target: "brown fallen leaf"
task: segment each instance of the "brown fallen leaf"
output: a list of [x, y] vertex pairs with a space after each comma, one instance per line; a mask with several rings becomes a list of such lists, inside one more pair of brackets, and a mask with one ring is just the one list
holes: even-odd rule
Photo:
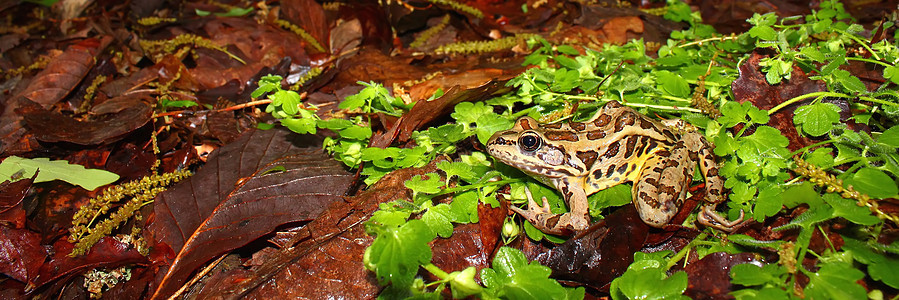
[[123, 108], [117, 113], [102, 115], [86, 121], [79, 120], [55, 111], [45, 110], [33, 103], [29, 102], [22, 103], [17, 111], [22, 114], [24, 124], [36, 139], [46, 142], [68, 142], [83, 145], [93, 145], [110, 143], [116, 141], [127, 134], [149, 122], [153, 113], [153, 107], [138, 98], [132, 98], [126, 101], [118, 102]]
[[307, 136], [300, 136], [281, 129], [267, 131], [253, 130], [246, 132], [237, 140], [215, 151], [204, 166], [192, 177], [167, 190], [156, 198], [154, 212], [148, 228], [158, 246], [170, 248], [173, 255], [157, 262], [159, 268], [155, 290], [151, 292], [154, 299], [167, 298], [181, 287], [190, 275], [201, 265], [222, 254], [242, 246], [270, 232], [282, 224], [310, 220], [316, 217], [332, 202], [343, 202], [343, 196], [352, 178], [339, 163], [331, 159], [318, 148], [304, 148], [296, 146], [305, 143], [316, 143]]
[[19, 229], [24, 228], [26, 217], [26, 213], [22, 206], [23, 199], [31, 186], [39, 171], [30, 178], [24, 179], [14, 182], [5, 181], [0, 184], [0, 225]]
[[56, 57], [40, 72], [34, 77], [26, 89], [18, 95], [39, 104], [45, 109], [49, 108], [60, 100], [77, 86], [82, 79], [91, 69], [96, 61], [95, 56], [112, 41], [112, 37], [106, 36], [100, 38], [89, 38], [71, 46], [62, 54]]
[[40, 267], [40, 274], [34, 282], [34, 286], [39, 288], [55, 281], [66, 282], [66, 278], [78, 275], [85, 271], [95, 268], [113, 268], [129, 264], [147, 265], [148, 259], [142, 255], [130, 244], [121, 242], [111, 237], [102, 237], [84, 256], [74, 257], [68, 257], [75, 245], [62, 238], [53, 243], [50, 259]]
[[29, 283], [36, 278], [43, 263], [47, 256], [47, 253], [41, 244], [41, 234], [25, 229], [20, 229], [4, 226], [0, 226], [0, 273], [20, 282]]
[[701, 259], [690, 263], [684, 270], [688, 276], [688, 287], [684, 294], [692, 299], [721, 299], [732, 298], [729, 294], [732, 290], [730, 271], [732, 267], [739, 264], [748, 263], [760, 264], [761, 262], [756, 259], [754, 254], [750, 253], [740, 253], [732, 255], [722, 252], [718, 252], [707, 255]]
[[274, 299], [295, 298], [301, 297], [315, 299], [333, 297], [341, 297], [353, 299], [363, 299], [374, 298], [381, 289], [374, 277], [362, 264], [364, 251], [371, 243], [374, 238], [365, 233], [363, 223], [377, 210], [380, 203], [401, 199], [410, 199], [409, 190], [404, 186], [404, 182], [416, 175], [420, 175], [437, 170], [433, 162], [424, 168], [399, 170], [389, 174], [362, 194], [348, 199], [348, 203], [333, 203], [328, 210], [295, 233], [296, 244], [281, 249], [275, 254], [266, 256], [263, 264], [236, 275], [235, 285], [224, 287], [214, 287], [207, 289], [215, 292], [203, 294], [203, 297], [213, 297], [236, 298], [244, 295], [248, 298]]
[[554, 248], [550, 251], [537, 257], [540, 263], [552, 269], [552, 278], [576, 282], [595, 289], [601, 289], [623, 273], [633, 261], [633, 254], [643, 248], [649, 233], [649, 227], [639, 217], [633, 205], [626, 205], [612, 212], [602, 223], [595, 224], [587, 231]]
[[[741, 103], [749, 101], [761, 109], [770, 109], [783, 102], [792, 98], [813, 92], [826, 91], [826, 87], [822, 81], [812, 81], [798, 66], [794, 66], [791, 76], [791, 79], [775, 86], [769, 85], [760, 70], [759, 62], [764, 56], [755, 51], [739, 68], [740, 76], [732, 82], [731, 86], [734, 94], [735, 100]], [[793, 111], [800, 106], [812, 100], [808, 99], [804, 101], [790, 105], [772, 114], [768, 124], [778, 129], [790, 142], [788, 148], [793, 151], [812, 144], [812, 140], [796, 131], [796, 127], [793, 123]], [[751, 134], [752, 130], [746, 133]]]

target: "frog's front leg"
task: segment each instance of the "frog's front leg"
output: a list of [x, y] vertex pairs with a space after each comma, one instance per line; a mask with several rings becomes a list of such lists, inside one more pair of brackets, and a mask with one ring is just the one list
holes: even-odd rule
[[583, 183], [571, 182], [567, 180], [560, 180], [556, 185], [558, 190], [562, 193], [564, 198], [568, 204], [570, 212], [562, 214], [555, 214], [551, 212], [546, 197], [541, 198], [543, 203], [542, 207], [535, 202], [529, 190], [526, 190], [526, 195], [528, 199], [528, 210], [523, 210], [513, 206], [510, 208], [533, 224], [535, 228], [545, 233], [560, 235], [569, 235], [575, 232], [586, 229], [589, 225], [587, 214], [588, 205], [586, 192], [583, 188]]

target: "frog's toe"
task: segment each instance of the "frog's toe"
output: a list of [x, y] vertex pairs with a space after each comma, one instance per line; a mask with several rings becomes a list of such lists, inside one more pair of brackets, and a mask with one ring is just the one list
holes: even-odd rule
[[715, 228], [727, 232], [732, 232], [742, 227], [745, 215], [743, 210], [740, 211], [740, 216], [737, 220], [731, 221], [717, 213], [715, 210], [715, 205], [708, 205], [703, 207], [701, 211], [698, 215], [698, 220], [702, 225]]

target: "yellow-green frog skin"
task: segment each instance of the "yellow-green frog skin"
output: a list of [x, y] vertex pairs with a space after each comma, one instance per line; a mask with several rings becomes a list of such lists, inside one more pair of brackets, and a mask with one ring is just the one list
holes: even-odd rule
[[571, 212], [560, 214], [551, 213], [545, 197], [542, 207], [529, 198], [528, 210], [511, 208], [543, 232], [563, 235], [586, 229], [589, 225], [587, 196], [596, 192], [624, 182], [633, 182], [633, 201], [642, 220], [653, 227], [663, 227], [674, 217], [684, 202], [688, 188], [697, 164], [706, 181], [707, 203], [699, 214], [700, 223], [727, 231], [735, 229], [742, 219], [731, 222], [715, 213], [715, 208], [723, 199], [723, 178], [718, 175], [718, 167], [707, 141], [693, 126], [681, 120], [654, 120], [612, 100], [602, 108], [588, 121], [540, 125], [533, 118], [523, 117], [517, 120], [513, 128], [495, 133], [486, 144], [488, 153], [504, 163], [519, 169], [542, 182], [560, 190]]

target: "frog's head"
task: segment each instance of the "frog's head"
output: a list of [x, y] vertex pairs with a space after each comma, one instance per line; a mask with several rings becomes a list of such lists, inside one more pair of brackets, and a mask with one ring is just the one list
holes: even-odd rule
[[532, 117], [522, 117], [516, 121], [512, 129], [496, 132], [486, 144], [487, 152], [496, 159], [536, 177], [560, 178], [573, 176], [580, 172], [571, 166], [571, 155], [566, 152], [563, 146], [548, 139], [544, 136], [544, 131]]

